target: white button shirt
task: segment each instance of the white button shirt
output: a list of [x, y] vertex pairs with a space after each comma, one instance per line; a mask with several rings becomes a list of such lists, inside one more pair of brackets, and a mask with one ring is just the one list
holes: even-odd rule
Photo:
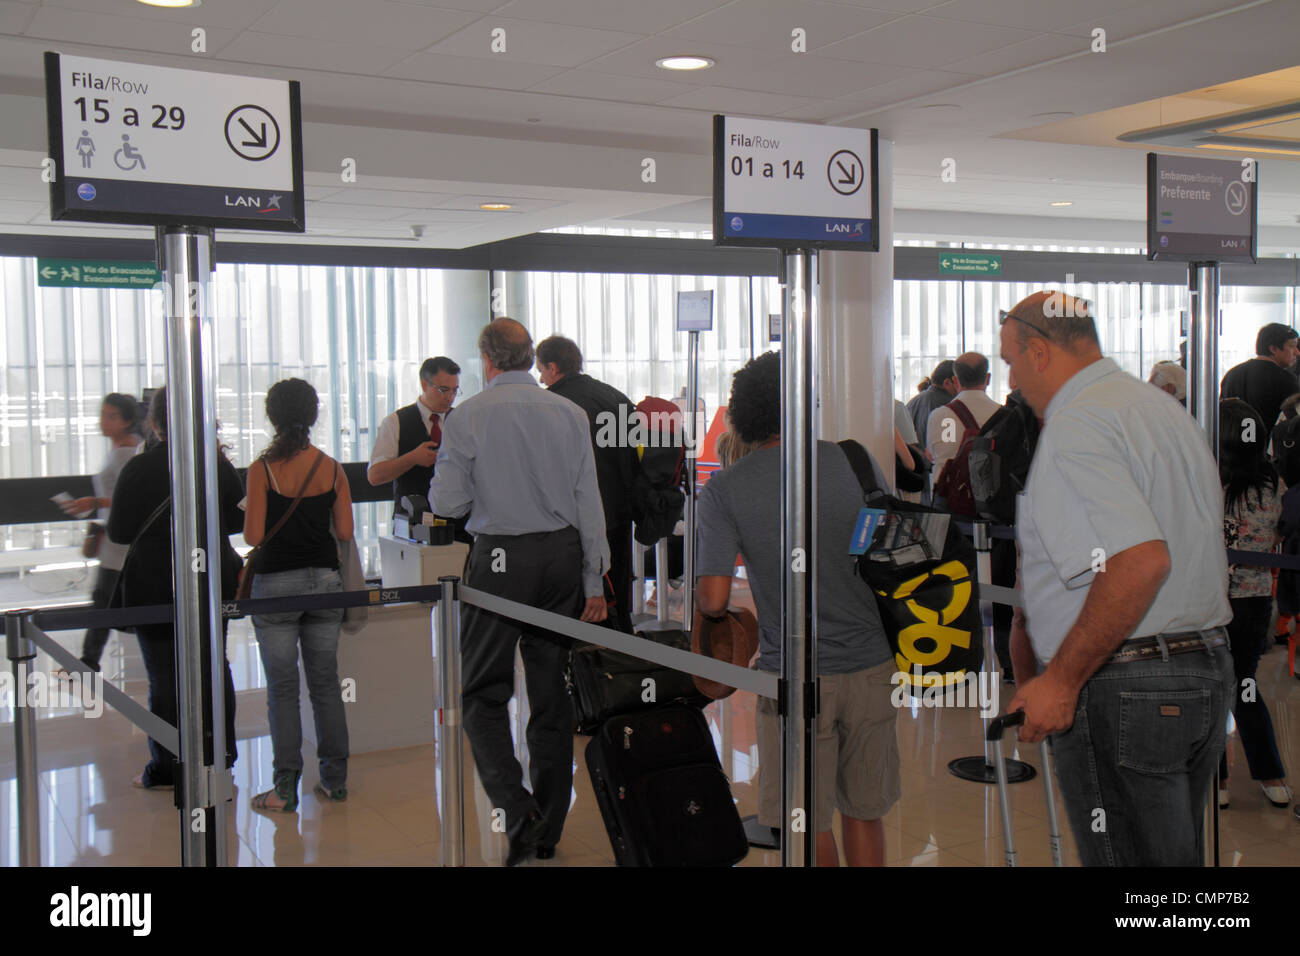
[[1100, 561], [1151, 540], [1165, 541], [1172, 569], [1131, 638], [1221, 626], [1231, 620], [1223, 530], [1223, 490], [1204, 433], [1181, 405], [1166, 393], [1120, 370], [1112, 359], [1102, 358], [1075, 374], [1050, 401], [1025, 489], [1017, 504], [1017, 535], [1022, 551], [1022, 585], [1030, 638], [1040, 664], [1053, 658], [1081, 611]]
[[[369, 462], [369, 466], [399, 458], [399, 440], [400, 426], [395, 410], [382, 420]], [[426, 407], [418, 398], [415, 403], [419, 411], [426, 435], [429, 431], [431, 418], [436, 415], [441, 426], [445, 428], [445, 414], [436, 414]]]
[[[957, 455], [965, 428], [957, 414], [945, 405], [934, 409], [930, 415], [926, 429], [928, 447], [934, 458], [932, 473], [935, 480], [940, 476], [946, 463]], [[981, 427], [1002, 407], [981, 389], [968, 389], [960, 392], [953, 401], [959, 401], [969, 410], [977, 425]], [[945, 433], [953, 436], [951, 441], [944, 440]], [[944, 426], [947, 419], [952, 421], [952, 426]]]

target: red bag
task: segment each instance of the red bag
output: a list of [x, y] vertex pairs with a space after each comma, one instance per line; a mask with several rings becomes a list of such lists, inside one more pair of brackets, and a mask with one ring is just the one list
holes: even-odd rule
[[979, 425], [963, 402], [955, 400], [943, 407], [950, 409], [962, 423], [963, 429], [957, 454], [946, 463], [934, 486], [934, 494], [945, 498], [946, 510], [954, 514], [972, 516], [976, 514], [975, 501], [971, 483], [970, 456], [973, 441], [979, 434]]

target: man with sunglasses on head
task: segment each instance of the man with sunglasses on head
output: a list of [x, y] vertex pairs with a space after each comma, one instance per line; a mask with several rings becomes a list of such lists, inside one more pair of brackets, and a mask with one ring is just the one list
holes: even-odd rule
[[[449, 357], [439, 356], [424, 360], [419, 373], [421, 391], [416, 401], [386, 416], [381, 423], [366, 475], [373, 487], [392, 483], [395, 515], [400, 509], [402, 499], [411, 495], [426, 499], [434, 473], [445, 420], [459, 391], [460, 367]], [[464, 521], [456, 522], [456, 538], [472, 544], [472, 539], [463, 530]]]
[[1222, 544], [1223, 492], [1206, 436], [1182, 408], [1102, 355], [1088, 303], [1058, 292], [1037, 292], [1002, 314], [1001, 351], [1026, 401], [1045, 422], [1016, 514], [1024, 608], [1018, 608], [1010, 642], [1018, 689], [1007, 710], [1025, 712], [1019, 739], [1032, 743], [1052, 735], [1058, 778], [1082, 863], [1095, 866], [1198, 866], [1204, 863], [1202, 816], [1215, 766], [1221, 753], [1234, 673], [1223, 627], [1230, 619], [1226, 557]]

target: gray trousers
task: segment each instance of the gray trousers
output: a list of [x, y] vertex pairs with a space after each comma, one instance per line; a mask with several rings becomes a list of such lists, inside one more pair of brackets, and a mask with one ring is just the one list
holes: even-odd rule
[[[504, 809], [510, 831], [533, 809], [538, 809], [549, 825], [541, 845], [554, 846], [560, 838], [571, 799], [574, 717], [563, 676], [571, 642], [565, 638], [468, 605], [464, 607], [461, 622], [463, 720], [481, 781], [494, 809]], [[578, 532], [571, 527], [558, 531], [515, 536], [478, 535], [468, 560], [466, 585], [510, 600], [575, 618], [579, 616], [584, 602], [582, 583], [582, 549]], [[508, 712], [514, 685], [514, 654], [517, 643], [523, 663], [530, 715], [526, 731], [531, 792], [523, 786], [523, 770], [515, 757]]]

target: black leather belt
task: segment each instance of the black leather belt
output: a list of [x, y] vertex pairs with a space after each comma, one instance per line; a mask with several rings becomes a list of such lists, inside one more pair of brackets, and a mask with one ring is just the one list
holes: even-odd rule
[[1226, 632], [1221, 626], [1201, 631], [1181, 632], [1133, 639], [1126, 641], [1107, 663], [1120, 663], [1158, 658], [1163, 658], [1165, 654], [1174, 655], [1199, 650], [1208, 650], [1227, 644]]

